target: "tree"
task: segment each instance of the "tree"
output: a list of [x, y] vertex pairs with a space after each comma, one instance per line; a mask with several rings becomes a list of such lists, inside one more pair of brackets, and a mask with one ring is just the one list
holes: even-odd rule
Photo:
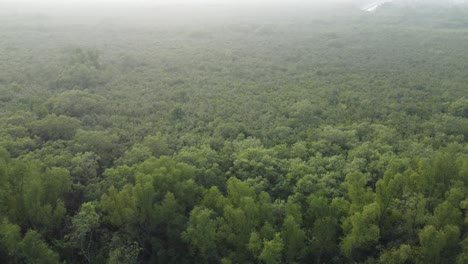
[[159, 132], [154, 135], [150, 135], [145, 137], [142, 144], [150, 149], [151, 152], [153, 156], [158, 157], [171, 154], [172, 152], [169, 145], [168, 141], [168, 137]]
[[371, 190], [366, 188], [367, 182], [364, 174], [357, 172], [352, 172], [346, 176], [346, 180], [345, 181], [347, 185], [348, 189], [348, 196], [351, 201], [351, 205], [350, 212], [352, 213], [361, 211], [364, 206], [370, 203], [374, 200], [374, 194]]
[[398, 264], [402, 264], [410, 262], [414, 262], [415, 256], [416, 255], [415, 251], [410, 245], [404, 244], [398, 248], [384, 251], [381, 255], [379, 259], [379, 263]]
[[457, 264], [463, 264], [468, 262], [468, 238], [465, 238], [461, 243], [461, 248], [462, 248], [461, 252], [457, 257]]
[[109, 260], [108, 258], [107, 264], [137, 264], [138, 262], [138, 256], [141, 249], [136, 242], [132, 243], [119, 246], [113, 249], [109, 252]]
[[260, 254], [263, 246], [261, 237], [260, 236], [257, 232], [252, 232], [250, 236], [249, 242], [247, 246], [248, 250], [256, 257], [258, 257]]
[[0, 260], [7, 262], [11, 262], [16, 263], [18, 262], [19, 254], [21, 249], [20, 244], [21, 240], [20, 227], [17, 225], [9, 223], [5, 218], [0, 224]]
[[79, 129], [74, 138], [76, 142], [76, 150], [80, 152], [93, 152], [97, 154], [100, 163], [102, 167], [106, 167], [110, 165], [112, 161], [120, 154], [120, 148], [122, 148], [118, 144], [119, 137], [116, 135], [107, 131], [88, 131]]
[[74, 90], [70, 90], [62, 93], [54, 97], [49, 99], [46, 104], [50, 112], [59, 115], [63, 115], [80, 118], [86, 115], [98, 115], [104, 113], [106, 101], [104, 97], [98, 95], [92, 94], [86, 91]]
[[189, 242], [191, 246], [195, 249], [199, 251], [199, 257], [208, 262], [209, 259], [215, 260], [216, 255], [214, 251], [217, 246], [217, 231], [219, 223], [217, 220], [212, 218], [213, 212], [209, 209], [199, 207], [195, 207], [190, 214], [187, 230], [182, 233], [182, 237], [185, 241]]
[[272, 240], [265, 240], [263, 244], [263, 249], [259, 257], [259, 259], [263, 261], [267, 264], [277, 264], [282, 262], [282, 253], [284, 249], [284, 245], [280, 234], [278, 233], [277, 232]]
[[77, 129], [81, 126], [81, 122], [76, 118], [60, 115], [48, 115], [43, 119], [32, 122], [29, 126], [32, 135], [37, 135], [45, 141], [56, 140], [62, 139], [63, 140], [69, 140], [73, 138]]
[[21, 251], [20, 255], [24, 258], [24, 263], [29, 263], [34, 264], [32, 263], [43, 264], [49, 264], [60, 263], [59, 260], [58, 254], [49, 248], [47, 244], [42, 240], [40, 234], [33, 230], [29, 230], [25, 235], [23, 239], [20, 243]]
[[92, 152], [86, 152], [82, 153], [77, 153], [71, 160], [71, 166], [70, 172], [74, 183], [79, 183], [84, 185], [88, 185], [90, 183], [96, 182], [100, 168], [99, 165], [100, 158], [96, 153]]
[[134, 192], [134, 188], [130, 185], [125, 185], [120, 191], [113, 186], [110, 187], [105, 194], [102, 195], [100, 203], [100, 206], [104, 214], [101, 220], [106, 223], [109, 223], [117, 227], [122, 227], [134, 224], [140, 219], [137, 214], [136, 202], [136, 198]]
[[63, 222], [66, 211], [64, 204], [64, 195], [71, 189], [71, 179], [69, 171], [64, 168], [52, 168], [46, 170], [46, 172], [38, 176], [32, 177], [25, 183], [24, 204], [30, 225], [35, 228], [41, 230], [60, 229], [61, 225]]
[[283, 225], [281, 234], [284, 244], [285, 252], [285, 256], [288, 263], [293, 263], [301, 259], [305, 252], [305, 245], [306, 239], [305, 232], [301, 229], [300, 225], [296, 222], [293, 216], [287, 216], [285, 220]]
[[433, 225], [428, 225], [418, 232], [420, 247], [420, 259], [421, 263], [439, 263], [442, 261], [447, 261], [454, 264], [456, 255], [453, 250], [456, 248], [459, 240], [460, 232], [459, 228], [455, 226], [445, 226], [442, 230], [437, 230]]
[[60, 74], [58, 78], [51, 83], [51, 88], [58, 90], [65, 90], [78, 89], [82, 90], [94, 87], [96, 85], [100, 82], [98, 69], [92, 65], [88, 65], [81, 63], [75, 63], [64, 68]]
[[144, 145], [140, 144], [136, 144], [131, 147], [131, 148], [127, 150], [124, 154], [117, 162], [119, 164], [125, 164], [130, 166], [136, 164], [140, 163], [152, 156], [151, 155], [151, 153], [150, 148]]
[[354, 260], [361, 260], [371, 255], [376, 254], [375, 248], [380, 238], [380, 230], [378, 225], [379, 211], [377, 204], [373, 203], [363, 208], [362, 212], [358, 212], [350, 216], [343, 224], [343, 228], [345, 235], [341, 244], [341, 249], [344, 254]]
[[452, 205], [447, 201], [445, 201], [437, 206], [434, 211], [434, 215], [432, 221], [433, 225], [438, 228], [439, 228], [443, 227], [447, 225], [462, 226], [463, 220], [461, 211], [456, 207]]
[[462, 97], [464, 98], [459, 98], [459, 99], [451, 103], [449, 107], [449, 111], [452, 115], [461, 117], [468, 118], [468, 98]]
[[96, 230], [100, 225], [100, 217], [96, 210], [96, 204], [91, 202], [86, 203], [82, 204], [81, 208], [77, 215], [74, 216], [72, 220], [72, 232], [67, 235], [68, 243], [73, 247], [78, 249], [80, 253], [84, 258], [87, 263], [93, 263], [93, 259], [95, 255], [98, 248], [96, 248]]
[[7, 254], [0, 256], [0, 260], [3, 259], [9, 263], [29, 263], [48, 264], [59, 263], [59, 258], [57, 253], [50, 249], [48, 245], [43, 241], [40, 234], [33, 230], [28, 230], [22, 238], [20, 232], [20, 227], [5, 220], [0, 225], [0, 251]]

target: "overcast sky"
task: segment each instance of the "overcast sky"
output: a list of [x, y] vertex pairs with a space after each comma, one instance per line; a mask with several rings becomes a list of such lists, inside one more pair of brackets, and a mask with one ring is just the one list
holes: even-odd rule
[[37, 4], [52, 3], [57, 4], [88, 3], [94, 3], [98, 2], [103, 3], [112, 3], [143, 4], [182, 4], [180, 3], [189, 4], [204, 4], [208, 3], [213, 4], [220, 4], [227, 3], [231, 4], [238, 3], [260, 3], [264, 4], [273, 3], [291, 4], [300, 3], [320, 3], [324, 4], [331, 3], [349, 3], [354, 2], [373, 1], [371, 0], [0, 0], [0, 3], [30, 3]]
[[117, 14], [117, 11], [131, 14], [130, 9], [134, 13], [138, 10], [147, 10], [151, 7], [166, 6], [173, 7], [172, 10], [183, 10], [197, 12], [193, 7], [200, 7], [202, 9], [209, 6], [213, 10], [232, 10], [240, 8], [252, 12], [262, 12], [262, 10], [272, 8], [279, 10], [284, 7], [289, 7], [300, 10], [305, 5], [317, 11], [321, 10], [321, 6], [332, 8], [336, 6], [354, 5], [358, 6], [365, 2], [371, 2], [376, 0], [0, 0], [0, 13], [10, 10], [19, 13], [32, 13], [37, 12], [50, 14], [52, 12], [63, 15], [73, 15], [94, 12], [110, 13]]

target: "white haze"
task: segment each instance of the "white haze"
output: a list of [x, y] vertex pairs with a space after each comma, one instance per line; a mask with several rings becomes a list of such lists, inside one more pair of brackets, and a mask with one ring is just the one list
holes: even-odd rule
[[322, 13], [323, 9], [332, 10], [336, 8], [345, 8], [356, 7], [372, 0], [0, 0], [0, 16], [4, 13], [13, 13], [18, 15], [37, 14], [63, 18], [78, 18], [82, 21], [90, 22], [94, 19], [125, 18], [133, 21], [152, 18], [153, 23], [156, 16], [161, 21], [168, 23], [187, 21], [195, 17], [202, 20], [227, 20], [231, 17], [240, 15], [252, 18], [256, 16], [277, 16], [283, 13], [300, 12], [312, 15]]
[[49, 7], [53, 6], [57, 7], [64, 6], [100, 6], [104, 3], [110, 7], [125, 6], [137, 7], [160, 6], [240, 6], [279, 6], [293, 6], [297, 5], [302, 6], [306, 5], [315, 7], [336, 5], [360, 5], [364, 3], [374, 1], [372, 0], [0, 0], [0, 9], [3, 4], [33, 7]]

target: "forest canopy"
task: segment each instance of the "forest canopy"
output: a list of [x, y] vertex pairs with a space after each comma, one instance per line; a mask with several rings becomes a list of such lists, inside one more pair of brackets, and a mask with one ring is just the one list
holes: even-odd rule
[[384, 4], [374, 12], [364, 12], [350, 5], [320, 7], [303, 5], [267, 6], [262, 9], [216, 5], [194, 8], [159, 6], [150, 8], [114, 6], [89, 10], [85, 5], [73, 9], [22, 7], [0, 2], [0, 263], [323, 263], [468, 263], [468, 49], [468, 6], [445, 6]]

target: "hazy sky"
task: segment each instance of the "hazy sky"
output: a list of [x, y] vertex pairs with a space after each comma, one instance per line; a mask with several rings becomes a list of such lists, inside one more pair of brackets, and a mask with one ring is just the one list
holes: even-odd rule
[[367, 0], [0, 0], [0, 3], [32, 3], [36, 4], [45, 3], [68, 4], [75, 3], [94, 3], [98, 2], [105, 3], [124, 3], [139, 4], [143, 3], [148, 4], [178, 4], [182, 3], [187, 4], [200, 4], [204, 3], [217, 4], [227, 3], [231, 4], [238, 3], [260, 3], [264, 4], [271, 3], [281, 3], [285, 4], [304, 3], [323, 3], [321, 4], [330, 3], [341, 3], [362, 2]]
[[145, 10], [148, 7], [168, 6], [175, 10], [180, 10], [184, 9], [189, 10], [193, 7], [199, 7], [203, 9], [204, 7], [219, 8], [233, 10], [237, 7], [254, 12], [260, 12], [267, 7], [275, 8], [279, 10], [284, 7], [288, 7], [300, 9], [305, 5], [314, 9], [319, 10], [323, 7], [328, 7], [343, 6], [352, 4], [358, 6], [363, 4], [363, 2], [371, 2], [376, 0], [0, 0], [0, 14], [4, 10], [14, 10], [14, 12], [25, 13], [35, 12], [48, 13], [55, 11], [55, 13], [65, 15], [72, 15], [77, 14], [79, 10], [87, 12], [99, 12], [108, 13], [118, 10], [122, 13], [126, 9], [128, 14], [131, 9]]

